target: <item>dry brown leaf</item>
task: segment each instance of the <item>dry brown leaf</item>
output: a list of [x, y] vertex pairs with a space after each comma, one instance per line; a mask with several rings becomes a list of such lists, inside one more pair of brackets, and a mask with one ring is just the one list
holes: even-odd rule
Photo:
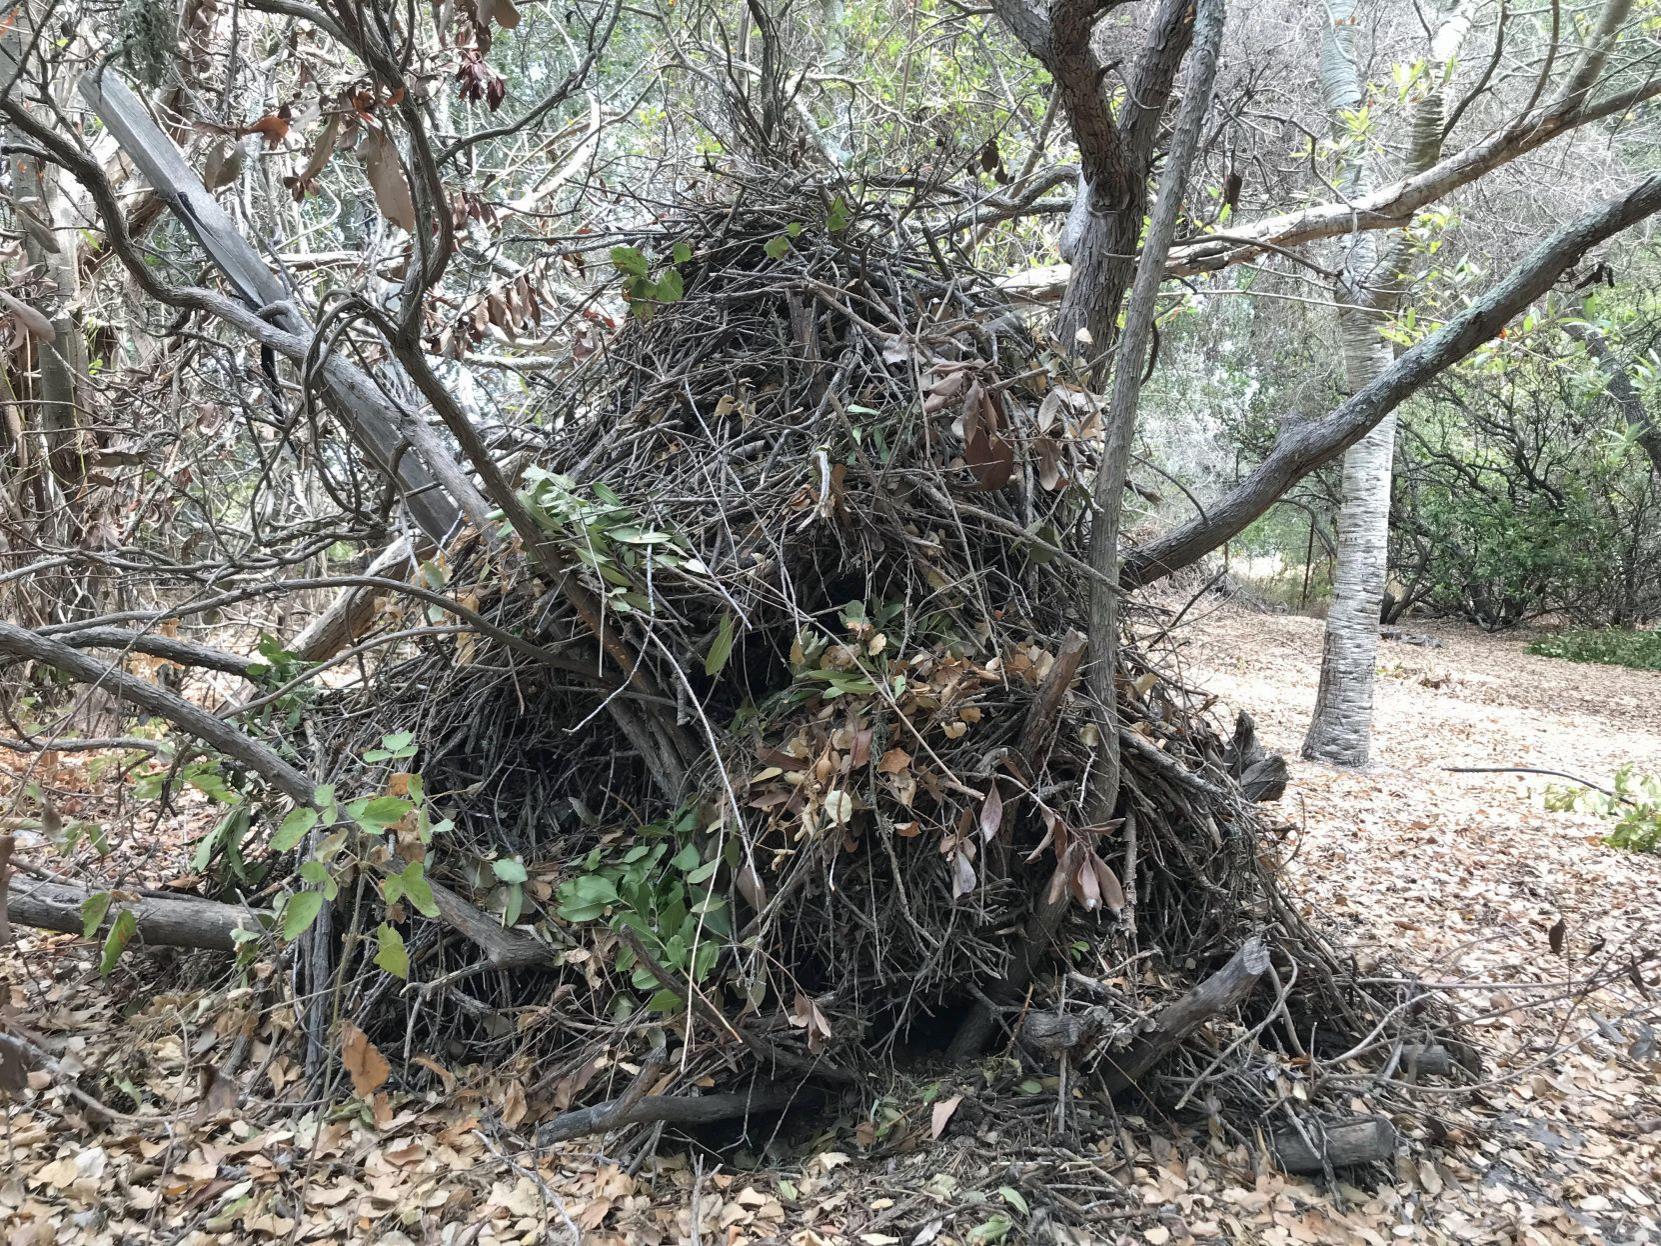
[[509, 1083], [502, 1099], [501, 1117], [504, 1124], [512, 1129], [524, 1120], [528, 1112], [526, 1093], [523, 1083], [516, 1079]]
[[47, 318], [34, 308], [22, 302], [3, 290], [0, 290], [0, 301], [14, 315], [25, 330], [40, 341], [50, 344], [56, 341], [57, 335], [55, 328]]
[[329, 119], [310, 153], [306, 164], [297, 175], [285, 180], [297, 201], [304, 198], [311, 185], [327, 165], [334, 151], [339, 138], [342, 125], [342, 118], [337, 114]]
[[239, 1096], [235, 1080], [225, 1076], [213, 1064], [204, 1064], [200, 1070], [200, 1085], [195, 1117], [200, 1120], [209, 1120], [231, 1112], [237, 1107]]
[[752, 862], [745, 860], [735, 873], [734, 882], [744, 899], [758, 912], [766, 907], [768, 894], [766, 886]]
[[998, 783], [994, 780], [989, 786], [988, 793], [980, 811], [979, 825], [983, 840], [989, 842], [996, 836], [1002, 824], [1004, 812], [1004, 805]]
[[1126, 905], [1126, 896], [1116, 874], [1099, 855], [1092, 851], [1088, 858], [1088, 864], [1093, 873], [1097, 892], [1101, 902], [1116, 916], [1121, 915]]
[[940, 1138], [964, 1096], [959, 1094], [936, 1102], [933, 1106], [931, 1114], [931, 1137], [935, 1139]]
[[246, 162], [246, 154], [241, 145], [226, 138], [220, 138], [207, 150], [202, 167], [202, 181], [208, 191], [215, 191], [231, 184], [237, 180]]
[[242, 130], [243, 135], [257, 134], [261, 136], [268, 147], [276, 147], [287, 137], [290, 127], [290, 121], [279, 113], [271, 113], [263, 116]]
[[361, 151], [367, 173], [379, 210], [387, 220], [412, 234], [416, 227], [416, 215], [410, 187], [403, 170], [396, 145], [384, 131], [366, 128]]
[[832, 1030], [828, 1021], [814, 1000], [803, 993], [797, 992], [788, 1020], [791, 1026], [805, 1030], [810, 1050], [817, 1051], [823, 1040], [832, 1037]]
[[975, 431], [966, 444], [965, 459], [976, 477], [979, 490], [993, 491], [1004, 488], [1014, 476], [1014, 454], [1010, 443], [996, 434], [981, 428]]
[[390, 1065], [384, 1056], [370, 1041], [364, 1031], [350, 1021], [342, 1021], [341, 1026], [342, 1062], [358, 1095], [367, 1099], [386, 1082], [390, 1074]]
[[884, 752], [878, 763], [877, 769], [880, 774], [889, 775], [898, 774], [908, 769], [912, 761], [912, 756], [902, 748], [893, 747]]

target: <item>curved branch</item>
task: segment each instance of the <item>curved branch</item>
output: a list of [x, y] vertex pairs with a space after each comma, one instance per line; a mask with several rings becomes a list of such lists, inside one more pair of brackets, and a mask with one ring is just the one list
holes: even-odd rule
[[1128, 587], [1151, 583], [1189, 564], [1236, 535], [1272, 505], [1291, 485], [1355, 443], [1419, 388], [1493, 338], [1510, 319], [1543, 294], [1592, 247], [1661, 210], [1661, 174], [1653, 174], [1626, 195], [1605, 202], [1550, 237], [1489, 292], [1425, 340], [1406, 352], [1376, 379], [1323, 418], [1286, 426], [1264, 462], [1214, 506], [1203, 520], [1197, 518], [1134, 551], [1125, 562], [1121, 581]]
[[206, 743], [225, 756], [242, 764], [284, 795], [301, 804], [310, 805], [314, 786], [306, 775], [266, 745], [241, 732], [197, 706], [155, 684], [110, 666], [55, 639], [0, 619], [0, 653], [33, 660], [58, 669], [80, 681], [106, 689], [120, 699], [169, 722]]
[[135, 651], [179, 665], [215, 670], [234, 675], [247, 677], [250, 667], [258, 665], [258, 661], [221, 649], [152, 633], [114, 627], [87, 627], [59, 636], [63, 643], [74, 649], [105, 648]]
[[[1491, 137], [1454, 153], [1423, 172], [1386, 185], [1349, 203], [1325, 203], [1234, 227], [1229, 234], [1190, 239], [1173, 246], [1166, 271], [1167, 277], [1195, 276], [1250, 262], [1295, 246], [1360, 231], [1396, 228], [1410, 222], [1416, 212], [1504, 165], [1584, 125], [1606, 119], [1661, 95], [1660, 73], [1644, 83], [1573, 113], [1554, 115], [1538, 109]], [[1061, 297], [1070, 283], [1071, 266], [1061, 263], [1016, 273], [1001, 283], [1005, 291], [1031, 301], [1050, 301]]]

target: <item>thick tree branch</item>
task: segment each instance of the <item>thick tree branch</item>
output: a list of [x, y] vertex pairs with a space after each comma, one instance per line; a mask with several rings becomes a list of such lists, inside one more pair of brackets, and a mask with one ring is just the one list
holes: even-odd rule
[[290, 799], [309, 806], [315, 786], [306, 775], [270, 748], [188, 701], [156, 685], [107, 664], [66, 644], [0, 619], [0, 654], [41, 662], [86, 683], [102, 687], [120, 699], [177, 726], [253, 772]]
[[1347, 449], [1419, 388], [1493, 338], [1509, 320], [1550, 289], [1553, 283], [1590, 249], [1661, 209], [1661, 174], [1653, 174], [1625, 195], [1605, 202], [1550, 237], [1479, 300], [1395, 361], [1383, 374], [1323, 418], [1286, 425], [1266, 460], [1202, 516], [1139, 548], [1126, 559], [1121, 578], [1125, 586], [1147, 585], [1194, 561], [1242, 531], [1295, 482]]
[[[1258, 260], [1270, 253], [1362, 230], [1392, 229], [1410, 223], [1415, 213], [1504, 165], [1584, 125], [1622, 113], [1661, 94], [1661, 74], [1573, 114], [1551, 115], [1540, 109], [1491, 137], [1450, 155], [1422, 173], [1397, 180], [1348, 203], [1325, 203], [1268, 218], [1258, 222], [1232, 225], [1228, 234], [1181, 241], [1172, 248], [1166, 272], [1168, 277], [1195, 276]], [[1024, 300], [1042, 302], [1062, 297], [1069, 285], [1073, 268], [1065, 263], [1028, 270], [1004, 279], [1003, 289]]]
[[1209, 110], [1225, 22], [1224, 0], [1183, 0], [1184, 34], [1162, 36], [1185, 48], [1191, 36], [1196, 44], [1187, 83], [1127, 307], [1107, 415], [1103, 455], [1096, 477], [1088, 562], [1097, 575], [1090, 583], [1088, 625], [1092, 660], [1086, 677], [1099, 722], [1101, 742], [1086, 809], [1092, 825], [1105, 825], [1113, 816], [1121, 779], [1117, 690], [1119, 626], [1117, 580], [1123, 498], [1135, 434], [1143, 367], [1154, 328], [1159, 290], [1205, 114]]
[[[105, 919], [109, 920], [125, 910], [135, 917], [137, 940], [146, 944], [229, 951], [237, 950], [234, 934], [238, 929], [260, 932], [271, 913], [199, 898], [147, 896], [124, 898], [118, 890]], [[97, 890], [15, 876], [7, 888], [6, 903], [10, 918], [20, 925], [80, 935], [85, 927], [81, 907]]]
[[76, 649], [105, 648], [137, 652], [182, 666], [204, 668], [245, 677], [258, 661], [225, 650], [157, 634], [115, 627], [87, 627], [63, 634], [61, 638], [66, 645]]

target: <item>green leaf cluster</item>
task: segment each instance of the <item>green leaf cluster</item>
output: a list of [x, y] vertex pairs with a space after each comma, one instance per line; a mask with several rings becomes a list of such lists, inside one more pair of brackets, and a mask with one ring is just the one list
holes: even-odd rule
[[[694, 811], [686, 811], [674, 819], [640, 827], [630, 838], [630, 846], [614, 857], [597, 845], [582, 862], [582, 872], [561, 885], [556, 892], [556, 914], [570, 923], [604, 921], [615, 929], [629, 930], [663, 967], [702, 985], [716, 967], [719, 951], [732, 936], [728, 902], [714, 884], [724, 858], [706, 859], [698, 843], [700, 823]], [[653, 992], [648, 1006], [668, 1013], [685, 1006], [679, 993], [662, 988], [657, 976], [626, 945], [618, 950], [616, 968], [631, 975], [631, 984], [638, 990]], [[725, 856], [735, 865], [738, 852], [737, 839], [732, 838]]]
[[633, 314], [643, 320], [649, 320], [661, 305], [676, 303], [685, 295], [684, 277], [677, 266], [689, 262], [693, 256], [690, 248], [685, 242], [677, 242], [672, 250], [673, 262], [653, 274], [651, 261], [643, 251], [633, 246], [612, 247], [610, 258], [613, 265], [623, 276], [623, 291]]
[[1629, 764], [1616, 772], [1610, 793], [1587, 788], [1567, 788], [1556, 785], [1549, 786], [1544, 797], [1547, 810], [1559, 812], [1581, 809], [1601, 815], [1614, 821], [1614, 826], [1605, 839], [1611, 846], [1635, 852], [1661, 853], [1661, 775], [1639, 775]]
[[1528, 646], [1528, 653], [1573, 661], [1623, 666], [1635, 669], [1661, 671], [1661, 632], [1651, 631], [1606, 629], [1565, 631], [1536, 640]]
[[585, 491], [567, 476], [537, 468], [528, 469], [520, 499], [542, 527], [552, 535], [572, 560], [585, 569], [602, 592], [609, 608], [620, 613], [650, 613], [653, 608], [647, 581], [660, 573], [707, 574], [707, 568], [673, 534], [650, 526], [608, 486], [598, 483]]

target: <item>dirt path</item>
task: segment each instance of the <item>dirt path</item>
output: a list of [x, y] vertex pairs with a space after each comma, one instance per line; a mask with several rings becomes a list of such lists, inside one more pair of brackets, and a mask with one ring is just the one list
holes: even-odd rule
[[[1436, 1191], [1414, 1233], [1470, 1235], [1467, 1240], [1661, 1242], [1661, 1053], [1652, 1024], [1661, 966], [1654, 965], [1577, 1004], [1558, 1000], [1538, 1013], [1515, 1008], [1562, 996], [1568, 977], [1615, 971], [1634, 953], [1661, 947], [1661, 860], [1612, 849], [1602, 842], [1603, 821], [1591, 814], [1545, 812], [1540, 795], [1552, 780], [1530, 776], [1449, 774], [1449, 766], [1512, 765], [1564, 770], [1604, 784], [1623, 765], [1661, 772], [1661, 674], [1529, 656], [1526, 636], [1487, 636], [1471, 628], [1414, 625], [1442, 643], [1433, 648], [1386, 641], [1381, 647], [1373, 765], [1358, 774], [1296, 759], [1314, 701], [1323, 623], [1226, 609], [1182, 629], [1190, 681], [1253, 713], [1266, 744], [1293, 759], [1285, 813], [1303, 826], [1293, 870], [1299, 886], [1365, 948], [1408, 964], [1424, 977], [1482, 984], [1456, 993], [1486, 1051], [1490, 1084], [1480, 1096], [1450, 1096], [1444, 1123], [1469, 1146], [1448, 1148], [1434, 1163]], [[1564, 955], [1552, 954], [1550, 931], [1563, 921]]]

